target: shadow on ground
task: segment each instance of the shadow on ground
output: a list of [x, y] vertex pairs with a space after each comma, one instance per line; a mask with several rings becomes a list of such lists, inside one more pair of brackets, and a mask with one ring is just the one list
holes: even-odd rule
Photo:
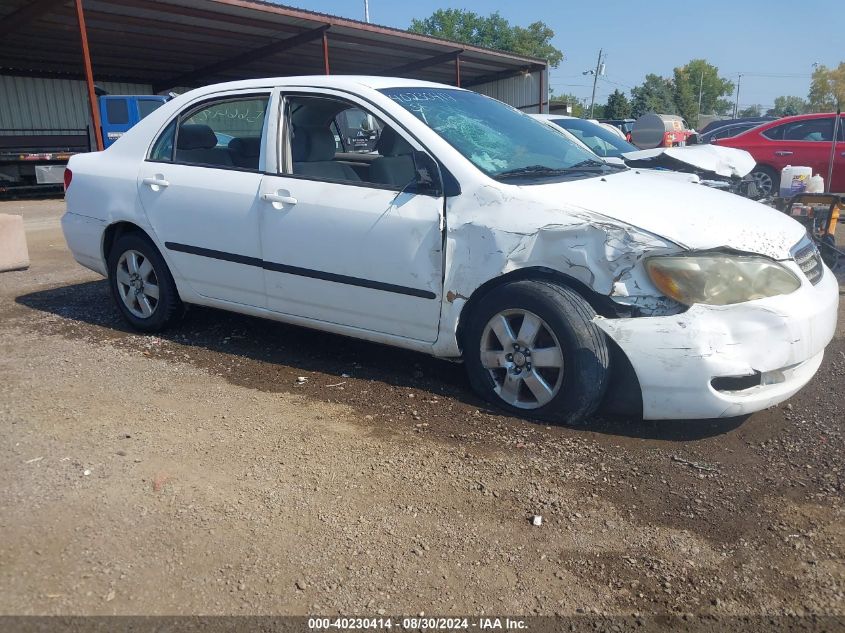
[[[146, 346], [135, 338], [139, 334], [127, 325], [113, 304], [106, 280], [62, 286], [16, 297], [17, 304], [63, 318], [43, 326], [50, 332], [72, 337], [119, 342], [146, 350], [149, 355], [168, 358], [161, 348], [169, 346], [180, 351], [179, 359], [221, 375], [234, 384], [271, 392], [294, 392], [329, 401], [347, 403], [360, 410], [375, 411], [407, 406], [400, 391], [415, 390], [438, 400], [427, 408], [424, 401], [417, 400], [415, 406], [426, 410], [426, 419], [448, 402], [448, 412], [443, 416], [459, 431], [459, 419], [477, 412], [494, 417], [500, 422], [525, 423], [521, 419], [509, 417], [491, 408], [472, 393], [462, 365], [417, 353], [267, 320], [204, 307], [192, 307], [177, 326], [150, 339], [158, 345]], [[568, 427], [575, 431], [642, 439], [686, 442], [699, 440], [730, 432], [741, 426], [748, 416], [727, 419], [682, 421], [675, 420], [645, 421], [627, 416], [597, 416], [586, 424]], [[317, 374], [304, 385], [294, 386], [297, 377], [303, 374]], [[340, 392], [325, 387], [350, 382], [350, 388]], [[232, 358], [238, 359], [236, 371], [232, 370]], [[79, 323], [95, 327], [78, 329]], [[365, 388], [367, 397], [358, 396]]]

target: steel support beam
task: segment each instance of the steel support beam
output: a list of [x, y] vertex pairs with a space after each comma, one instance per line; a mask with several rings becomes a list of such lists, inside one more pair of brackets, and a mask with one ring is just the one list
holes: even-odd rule
[[327, 49], [325, 32], [329, 29], [330, 25], [324, 25], [283, 40], [274, 42], [259, 48], [238, 55], [156, 83], [154, 87], [155, 92], [159, 92], [165, 89], [185, 85], [190, 85], [201, 79], [242, 66], [261, 58], [269, 57], [321, 38], [324, 40], [324, 51], [327, 55]]
[[39, 17], [48, 13], [54, 8], [62, 4], [65, 0], [34, 0], [6, 17], [0, 23], [0, 37], [18, 30]]
[[542, 114], [544, 101], [547, 101], [548, 94], [544, 90], [544, 74], [546, 70], [545, 68], [541, 68], [538, 73], [539, 75], [539, 113]]
[[330, 72], [329, 57], [328, 38], [325, 29], [322, 34], [322, 50], [324, 66], [324, 74], [329, 76]]
[[82, 2], [82, 0], [75, 0], [76, 11], [81, 41], [85, 73], [90, 107], [92, 116], [96, 146], [99, 152], [104, 149], [99, 108], [94, 86], [93, 73], [90, 56], [87, 33]]
[[503, 71], [477, 77], [469, 81], [463, 81], [463, 87], [467, 88], [490, 82], [530, 73], [546, 68], [546, 65], [536, 64], [537, 65], [524, 66], [516, 70]]
[[458, 59], [459, 55], [465, 50], [460, 49], [424, 59], [412, 62], [383, 71], [381, 75], [394, 75], [399, 76], [409, 72], [449, 62]]
[[455, 83], [456, 87], [461, 88], [461, 63], [460, 54], [455, 56]]

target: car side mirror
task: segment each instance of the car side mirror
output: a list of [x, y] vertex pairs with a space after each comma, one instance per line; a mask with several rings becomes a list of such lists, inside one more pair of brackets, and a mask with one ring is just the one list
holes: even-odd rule
[[414, 179], [405, 189], [406, 192], [416, 193], [422, 195], [441, 196], [443, 190], [440, 169], [436, 161], [428, 153], [421, 151], [414, 151], [411, 155], [414, 165]]

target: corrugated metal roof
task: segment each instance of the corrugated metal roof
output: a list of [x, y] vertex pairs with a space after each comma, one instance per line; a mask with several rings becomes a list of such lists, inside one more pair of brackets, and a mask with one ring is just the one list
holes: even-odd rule
[[[535, 71], [545, 63], [533, 58], [456, 43], [405, 31], [256, 0], [86, 0], [84, 5], [95, 79], [150, 84], [164, 89], [168, 83], [193, 73], [191, 86], [233, 79], [265, 76], [323, 74], [322, 35], [294, 48], [273, 53], [265, 48], [326, 25], [332, 74], [391, 74], [391, 70], [461, 50], [461, 78], [466, 85], [498, 80], [504, 75]], [[81, 51], [75, 11], [71, 0], [0, 0], [0, 74], [17, 74], [74, 78], [82, 76]], [[408, 71], [403, 76], [454, 84], [454, 62], [443, 61]], [[213, 67], [234, 59], [239, 63], [221, 69]], [[14, 26], [4, 33], [4, 22]], [[211, 67], [212, 72], [196, 73]]]

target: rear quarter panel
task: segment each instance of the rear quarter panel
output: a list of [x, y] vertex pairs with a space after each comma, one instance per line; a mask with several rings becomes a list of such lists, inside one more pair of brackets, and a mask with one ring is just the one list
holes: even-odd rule
[[133, 157], [107, 150], [102, 152], [76, 155], [69, 161], [69, 168], [73, 174], [72, 182], [66, 193], [66, 216], [62, 222], [66, 240], [77, 261], [105, 275], [105, 262], [102, 248], [105, 229], [111, 224], [122, 221], [132, 222], [149, 233], [149, 225], [138, 201], [137, 190], [138, 161]]

